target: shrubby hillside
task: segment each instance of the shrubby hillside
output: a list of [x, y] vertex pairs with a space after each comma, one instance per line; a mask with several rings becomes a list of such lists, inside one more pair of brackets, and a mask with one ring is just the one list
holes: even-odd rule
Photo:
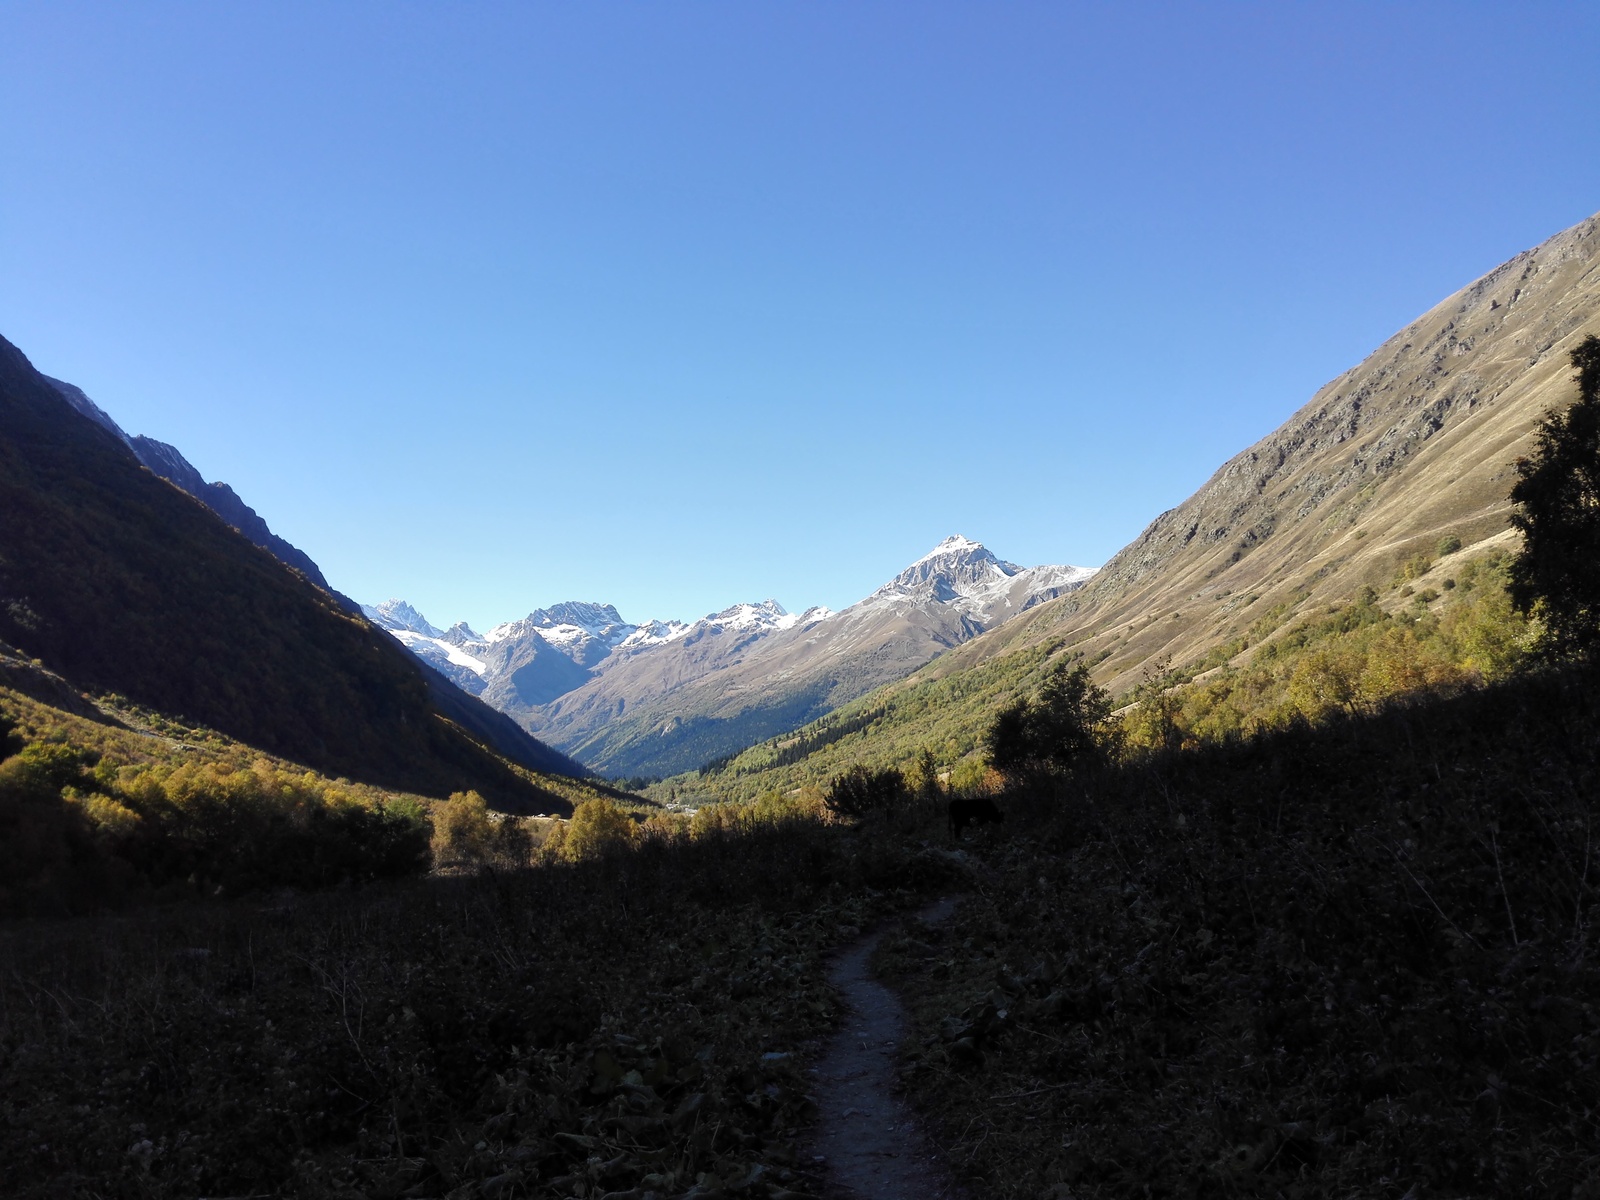
[[[118, 697], [92, 701], [49, 670], [0, 648], [0, 918], [26, 915], [59, 916], [157, 901], [230, 896], [281, 888], [308, 889], [414, 877], [430, 870], [435, 845], [451, 850], [446, 806], [419, 795], [328, 776], [191, 723], [177, 721]], [[522, 771], [518, 783], [547, 809], [567, 809], [588, 800], [620, 798], [618, 793], [597, 783]], [[519, 827], [484, 816], [479, 821], [491, 829]]]

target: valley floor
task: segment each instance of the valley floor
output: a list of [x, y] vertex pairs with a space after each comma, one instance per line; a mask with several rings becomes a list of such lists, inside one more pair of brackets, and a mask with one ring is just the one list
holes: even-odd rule
[[805, 1069], [843, 1014], [827, 978], [828, 956], [870, 927], [960, 890], [967, 896], [949, 924], [891, 924], [876, 963], [907, 1000], [912, 1027], [891, 1061], [962, 1184], [995, 1197], [1600, 1195], [1600, 978], [1594, 934], [1600, 690], [1592, 673], [1572, 672], [1172, 755], [1000, 799], [1009, 819], [953, 852], [935, 809], [853, 829], [798, 819], [755, 820], [578, 864], [50, 923], [10, 923], [0, 937], [0, 1186], [11, 1196], [605, 1197], [797, 1197], [825, 1188], [807, 1147], [821, 1095]]

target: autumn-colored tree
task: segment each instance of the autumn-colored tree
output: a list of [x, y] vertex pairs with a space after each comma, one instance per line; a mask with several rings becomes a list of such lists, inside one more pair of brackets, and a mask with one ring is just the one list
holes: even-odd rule
[[435, 859], [443, 865], [481, 864], [489, 857], [495, 830], [484, 799], [476, 790], [452, 794], [446, 802], [435, 809], [433, 847]]
[[625, 811], [608, 798], [601, 797], [580, 803], [575, 809], [567, 828], [563, 854], [572, 861], [599, 857], [633, 845], [637, 836], [637, 826]]

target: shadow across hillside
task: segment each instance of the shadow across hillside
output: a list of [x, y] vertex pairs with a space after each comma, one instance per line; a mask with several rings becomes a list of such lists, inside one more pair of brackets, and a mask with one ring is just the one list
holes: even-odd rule
[[486, 727], [498, 718], [464, 695], [451, 715], [442, 714], [415, 662], [388, 635], [344, 609], [336, 598], [250, 543], [197, 501], [140, 466], [123, 442], [71, 408], [16, 348], [0, 339], [0, 598], [0, 636], [83, 690], [118, 693], [155, 710], [192, 721], [327, 773], [436, 797], [470, 786], [509, 811], [570, 811], [567, 802], [529, 782], [478, 741], [480, 737], [523, 766], [556, 774], [580, 770], [571, 761], [525, 736], [518, 744]]

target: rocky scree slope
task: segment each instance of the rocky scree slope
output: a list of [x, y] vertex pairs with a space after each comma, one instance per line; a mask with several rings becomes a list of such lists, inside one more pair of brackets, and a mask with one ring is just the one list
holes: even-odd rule
[[1385, 342], [1357, 366], [1329, 382], [1279, 428], [1225, 463], [1197, 493], [1156, 519], [1082, 590], [1032, 611], [933, 663], [921, 676], [943, 679], [1001, 654], [1061, 642], [1099, 660], [1095, 676], [1117, 693], [1138, 682], [1147, 667], [1168, 660], [1176, 668], [1229, 641], [1266, 614], [1284, 626], [1329, 604], [1350, 602], [1365, 585], [1384, 590], [1405, 561], [1436, 553], [1444, 538], [1460, 538], [1463, 556], [1496, 545], [1515, 546], [1508, 522], [1516, 459], [1531, 452], [1538, 418], [1575, 398], [1568, 353], [1585, 335], [1600, 331], [1600, 219], [1599, 214], [1518, 255], [1441, 302]]

